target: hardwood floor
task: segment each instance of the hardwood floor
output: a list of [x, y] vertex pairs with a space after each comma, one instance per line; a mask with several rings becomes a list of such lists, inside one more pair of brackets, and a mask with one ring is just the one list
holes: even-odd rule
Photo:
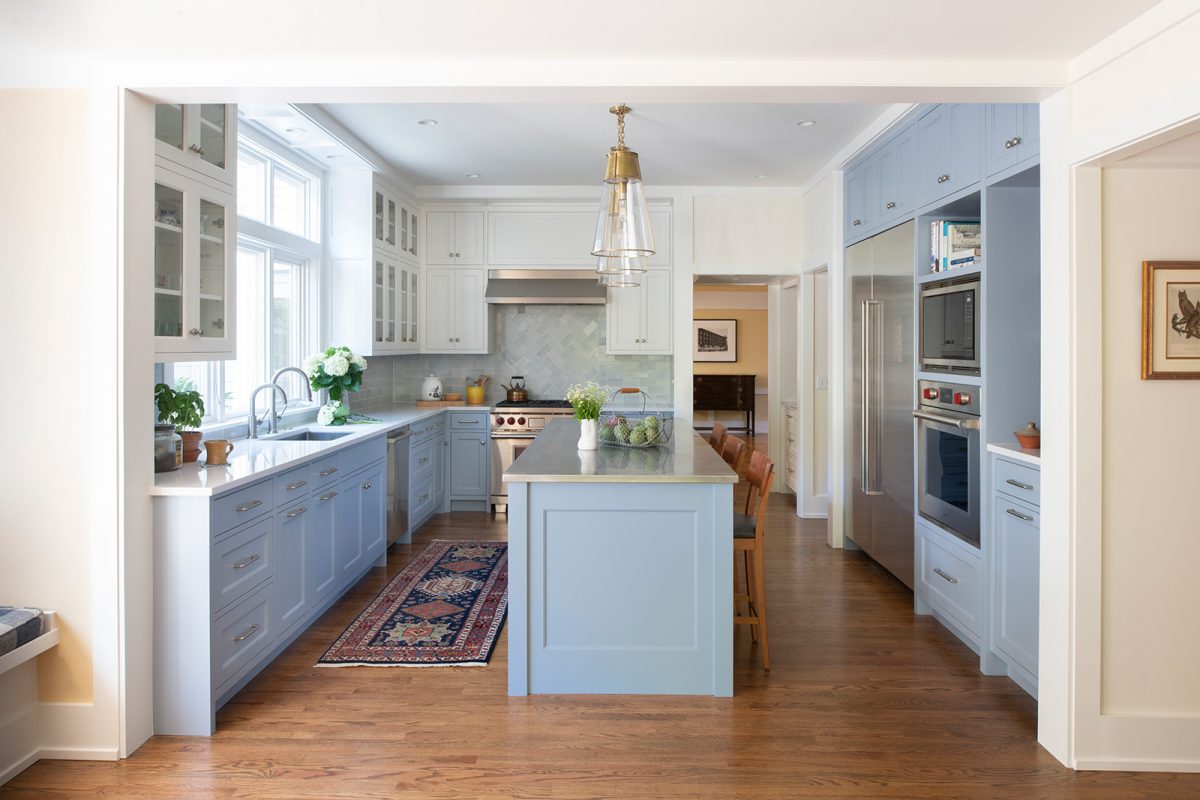
[[735, 698], [592, 696], [506, 697], [506, 640], [503, 636], [488, 668], [313, 668], [314, 661], [396, 571], [431, 538], [505, 538], [504, 519], [465, 513], [439, 516], [421, 531], [414, 546], [394, 549], [386, 571], [376, 569], [222, 710], [214, 738], [154, 737], [124, 763], [40, 761], [0, 790], [0, 798], [586, 798], [1104, 798], [1179, 798], [1200, 796], [1200, 775], [1076, 773], [1062, 767], [1035, 743], [1035, 702], [1005, 678], [981, 676], [977, 658], [934, 621], [913, 616], [911, 592], [861, 554], [830, 550], [824, 543], [824, 525], [799, 521], [790, 496], [774, 495], [768, 515], [767, 580], [772, 672], [763, 673], [745, 628], [735, 633]]

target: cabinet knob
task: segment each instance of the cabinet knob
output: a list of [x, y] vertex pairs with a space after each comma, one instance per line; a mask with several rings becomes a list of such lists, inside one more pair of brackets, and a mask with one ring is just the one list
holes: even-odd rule
[[373, 482], [369, 481], [362, 483], [360, 487], [364, 490], [368, 490], [372, 488]]
[[893, 201], [892, 202], [888, 202], [885, 207], [888, 209], [892, 209], [896, 207], [896, 203]]
[[189, 330], [189, 335], [196, 336], [203, 336], [203, 330], [198, 328], [193, 328]]
[[453, 340], [457, 343], [461, 341], [459, 337], [458, 339], [457, 337]]
[[937, 177], [937, 183], [941, 184], [946, 182], [950, 180], [950, 174], [943, 174]]
[[461, 256], [461, 254], [457, 252], [454, 254], [456, 258], [462, 257]]
[[862, 223], [861, 219], [854, 219], [852, 223], [853, 226], [858, 226], [862, 224]]
[[205, 155], [205, 151], [202, 148], [195, 144], [189, 145], [189, 150], [203, 157]]

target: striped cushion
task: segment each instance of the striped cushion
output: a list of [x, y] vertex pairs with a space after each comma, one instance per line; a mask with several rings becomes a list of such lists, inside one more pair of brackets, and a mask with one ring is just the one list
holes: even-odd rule
[[0, 657], [38, 637], [43, 633], [43, 613], [40, 609], [0, 606]]

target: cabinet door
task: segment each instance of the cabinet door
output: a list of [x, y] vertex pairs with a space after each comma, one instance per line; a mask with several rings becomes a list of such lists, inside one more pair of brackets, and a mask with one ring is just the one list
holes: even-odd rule
[[884, 224], [901, 219], [911, 214], [915, 207], [917, 159], [915, 126], [910, 125], [895, 136], [876, 158], [877, 188], [875, 224]]
[[450, 439], [449, 491], [452, 498], [467, 499], [481, 499], [487, 495], [488, 489], [486, 480], [487, 470], [487, 436], [482, 432], [451, 432]]
[[993, 611], [993, 627], [996, 648], [1036, 678], [1038, 669], [1039, 596], [1039, 516], [1037, 511], [997, 494], [993, 498], [993, 528], [996, 575]]
[[1021, 140], [1016, 147], [1018, 162], [1034, 158], [1040, 154], [1040, 106], [1035, 103], [1021, 105]]
[[640, 348], [641, 352], [650, 352], [663, 354], [670, 353], [672, 348], [672, 271], [653, 269], [643, 274], [641, 292], [643, 334]]
[[455, 240], [455, 212], [428, 212], [425, 216], [425, 231], [426, 263], [432, 265], [451, 265], [457, 262], [454, 256]]
[[454, 349], [479, 352], [485, 349], [485, 333], [486, 305], [484, 295], [485, 275], [483, 270], [461, 270], [454, 273], [455, 294], [454, 311]]
[[425, 346], [428, 351], [443, 351], [453, 349], [453, 302], [455, 294], [455, 271], [446, 269], [430, 269], [425, 272], [424, 289], [424, 314]]
[[1020, 105], [1011, 103], [988, 104], [985, 111], [985, 130], [983, 147], [985, 162], [986, 174], [991, 175], [1006, 169], [1016, 163], [1016, 157], [1011, 140], [1019, 136], [1020, 124]]
[[384, 336], [380, 352], [395, 352], [398, 344], [398, 324], [397, 313], [399, 306], [398, 286], [399, 280], [399, 266], [394, 259], [387, 257], [383, 259], [385, 280], [384, 301], [382, 310], [384, 321]]
[[356, 477], [350, 476], [339, 482], [337, 495], [334, 499], [335, 508], [334, 531], [336, 561], [337, 583], [341, 584], [359, 570], [363, 562], [363, 552], [360, 517], [360, 483]]
[[846, 240], [856, 239], [870, 227], [869, 198], [868, 184], [874, 180], [874, 163], [870, 161], [858, 165], [848, 172], [845, 179], [845, 207], [844, 236]]
[[408, 216], [409, 227], [405, 250], [411, 258], [415, 261], [419, 258], [418, 241], [419, 219], [418, 211], [411, 207], [406, 207]]
[[418, 287], [419, 275], [419, 270], [413, 268], [409, 275], [409, 318], [410, 350], [415, 351], [419, 349], [420, 342], [419, 340], [418, 311], [421, 307]]
[[640, 352], [644, 314], [642, 297], [644, 290], [644, 285], [637, 287], [609, 288], [606, 307], [607, 331], [606, 353], [611, 354], [623, 354]]
[[156, 154], [182, 167], [231, 187], [235, 184], [236, 168], [236, 106], [221, 104], [196, 104], [190, 105], [158, 104], [155, 108]]
[[386, 481], [385, 466], [377, 466], [359, 474], [358, 481], [361, 535], [364, 558], [372, 561], [384, 552], [387, 532], [386, 517]]
[[984, 113], [984, 106], [977, 104], [951, 104], [951, 135], [950, 192], [957, 191], [979, 181], [982, 177], [982, 152]]
[[950, 149], [952, 140], [951, 121], [949, 106], [939, 105], [925, 114], [918, 122], [918, 170], [919, 204], [924, 205], [945, 196], [950, 190], [949, 184], [952, 179], [951, 168]]
[[335, 539], [335, 501], [339, 493], [337, 485], [326, 488], [312, 498], [305, 530], [305, 573], [306, 591], [311, 603], [315, 603], [327, 596], [336, 585], [339, 574], [336, 568]]
[[452, 263], [464, 265], [482, 265], [484, 261], [484, 212], [455, 212], [454, 217], [454, 224], [453, 235], [454, 246], [453, 250], [455, 255]]
[[309, 504], [307, 500], [303, 500], [278, 513], [275, 520], [276, 545], [275, 550], [275, 589], [282, 630], [286, 630], [305, 616], [311, 602], [308, 592], [307, 572]]
[[[646, 265], [650, 267], [659, 266], [668, 267], [672, 265], [672, 213], [664, 211], [651, 211], [649, 215], [650, 225], [655, 247], [655, 254], [646, 258]], [[594, 243], [594, 236], [589, 239], [589, 246]], [[593, 261], [589, 266], [595, 266]]]
[[432, 453], [433, 457], [433, 504], [437, 509], [441, 508], [445, 495], [446, 480], [445, 476], [446, 456], [449, 445], [444, 435], [434, 441]]

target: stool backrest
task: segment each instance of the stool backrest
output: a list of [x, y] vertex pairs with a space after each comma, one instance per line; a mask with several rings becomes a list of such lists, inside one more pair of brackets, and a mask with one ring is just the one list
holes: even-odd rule
[[709, 435], [708, 440], [709, 444], [720, 454], [723, 449], [724, 441], [727, 435], [727, 428], [722, 424], [714, 421], [712, 430]]
[[763, 520], [771, 485], [773, 481], [773, 463], [764, 453], [756, 451], [751, 453], [749, 462], [747, 480], [749, 487], [745, 509], [745, 513], [757, 517], [756, 538], [762, 535]]
[[746, 442], [737, 436], [727, 435], [724, 440], [722, 447], [721, 454], [723, 458], [730, 467], [737, 471], [740, 465], [741, 460], [746, 447]]

